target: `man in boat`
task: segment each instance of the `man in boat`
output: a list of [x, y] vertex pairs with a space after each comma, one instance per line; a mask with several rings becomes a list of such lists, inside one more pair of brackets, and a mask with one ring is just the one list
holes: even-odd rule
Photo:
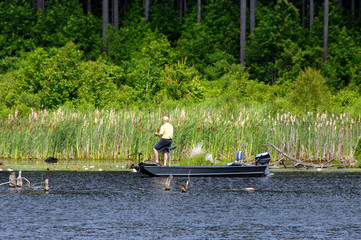
[[158, 142], [153, 149], [155, 156], [155, 160], [158, 165], [159, 161], [159, 152], [163, 151], [164, 153], [164, 165], [165, 167], [167, 162], [168, 156], [168, 150], [167, 148], [171, 146], [172, 142], [173, 134], [173, 128], [172, 124], [168, 123], [169, 119], [166, 115], [162, 119], [163, 124], [160, 129], [159, 133], [155, 133], [154, 132], [155, 136], [162, 138]]

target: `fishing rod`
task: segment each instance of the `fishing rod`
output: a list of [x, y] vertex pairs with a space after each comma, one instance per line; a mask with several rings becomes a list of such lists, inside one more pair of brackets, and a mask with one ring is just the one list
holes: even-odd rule
[[152, 134], [155, 134], [155, 132], [150, 130], [146, 128], [143, 128], [141, 125], [140, 128], [147, 131]]
[[155, 132], [148, 129], [145, 130], [149, 132], [151, 132], [149, 133], [155, 134]]

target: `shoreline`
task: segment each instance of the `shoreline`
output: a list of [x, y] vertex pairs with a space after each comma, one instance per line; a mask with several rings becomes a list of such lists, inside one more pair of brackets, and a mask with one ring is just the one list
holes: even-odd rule
[[[70, 160], [60, 160], [56, 163], [47, 163], [43, 160], [23, 160], [1, 159], [0, 162], [0, 172], [23, 171], [71, 171], [88, 172], [111, 171], [133, 171], [130, 167], [132, 163], [136, 164], [138, 160]], [[293, 167], [285, 168], [283, 166], [277, 167], [271, 166], [271, 172], [275, 173], [280, 172], [321, 172], [325, 173], [338, 172], [357, 172], [361, 173], [361, 168], [339, 168], [335, 167], [317, 168], [291, 168]]]

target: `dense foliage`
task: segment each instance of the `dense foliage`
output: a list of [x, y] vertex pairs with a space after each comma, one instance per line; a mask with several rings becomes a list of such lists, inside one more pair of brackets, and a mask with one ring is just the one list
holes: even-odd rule
[[64, 105], [82, 108], [89, 106], [104, 108], [144, 108], [159, 106], [189, 105], [197, 102], [228, 103], [271, 103], [274, 112], [290, 111], [295, 112], [316, 111], [349, 112], [356, 117], [361, 110], [361, 18], [340, 7], [337, 1], [331, 1], [329, 23], [329, 57], [327, 63], [323, 63], [323, 1], [316, 1], [315, 14], [311, 38], [309, 21], [303, 26], [300, 14], [302, 1], [281, 1], [277, 4], [271, 1], [257, 1], [254, 35], [247, 35], [245, 66], [239, 66], [239, 0], [219, 0], [205, 1], [202, 5], [202, 22], [197, 24], [197, 1], [189, 1], [181, 19], [172, 1], [152, 0], [149, 22], [144, 20], [142, 0], [129, 1], [128, 9], [119, 9], [121, 26], [118, 31], [109, 24], [106, 45], [103, 52], [102, 39], [101, 6], [99, 2], [93, 4], [92, 12], [86, 12], [86, 1], [68, 1], [46, 0], [45, 9], [38, 11], [31, 0], [0, 0], [0, 98], [0, 116], [4, 118], [17, 109], [20, 115], [26, 115], [33, 109], [55, 109]]

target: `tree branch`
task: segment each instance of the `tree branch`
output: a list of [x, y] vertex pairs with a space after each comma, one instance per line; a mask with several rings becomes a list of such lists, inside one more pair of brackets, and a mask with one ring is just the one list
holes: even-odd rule
[[[326, 162], [327, 163], [319, 164], [305, 163], [298, 159], [292, 157], [287, 154], [274, 145], [270, 143], [266, 145], [268, 145], [272, 147], [277, 151], [287, 158], [294, 162], [294, 167], [301, 166], [308, 168], [324, 168], [326, 164], [334, 160], [335, 159], [331, 159]], [[282, 162], [282, 163], [284, 166], [286, 165]]]

